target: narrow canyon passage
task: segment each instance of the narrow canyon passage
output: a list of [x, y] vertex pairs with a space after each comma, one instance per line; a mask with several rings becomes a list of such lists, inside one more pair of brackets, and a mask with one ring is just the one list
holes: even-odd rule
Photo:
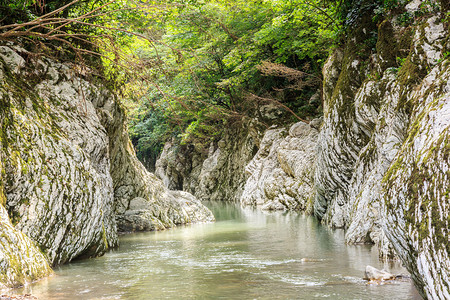
[[[325, 299], [450, 299], [450, 13], [449, 0], [156, 0], [0, 0], [0, 289], [12, 299]], [[389, 270], [384, 279], [398, 278], [382, 285], [369, 284], [361, 278], [376, 268]]]
[[138, 233], [121, 236], [119, 248], [99, 258], [76, 261], [55, 269], [55, 275], [27, 287], [22, 291], [31, 293], [41, 299], [197, 299], [370, 299], [421, 299], [410, 281], [397, 281], [381, 285], [368, 285], [362, 278], [365, 265], [372, 265], [378, 268], [388, 267], [395, 274], [407, 272], [398, 265], [384, 265], [379, 262], [374, 246], [345, 246], [343, 231], [330, 229], [322, 226], [312, 217], [296, 213], [266, 213], [252, 209], [243, 209], [234, 203], [210, 202], [206, 205], [213, 211], [217, 219], [216, 223], [198, 224], [158, 232]]

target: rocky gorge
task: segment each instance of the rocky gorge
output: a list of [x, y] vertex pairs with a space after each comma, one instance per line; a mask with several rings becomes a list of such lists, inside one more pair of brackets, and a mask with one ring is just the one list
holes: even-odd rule
[[118, 96], [105, 85], [91, 77], [76, 65], [33, 54], [11, 42], [0, 45], [0, 172], [0, 288], [16, 287], [51, 274], [52, 267], [75, 259], [99, 256], [118, 245], [118, 232], [161, 230], [183, 224], [214, 221], [214, 215], [200, 202], [204, 200], [233, 201], [263, 210], [291, 210], [313, 215], [324, 225], [345, 230], [345, 241], [349, 244], [375, 244], [382, 259], [399, 259], [408, 270], [421, 296], [430, 299], [450, 299], [450, 244], [449, 240], [450, 158], [450, 35], [443, 11], [425, 15], [414, 23], [405, 25], [401, 18], [405, 14], [422, 16], [423, 1], [408, 1], [401, 14], [393, 14], [378, 24], [374, 20], [374, 8], [370, 1], [362, 1], [349, 17], [349, 34], [331, 52], [323, 68], [321, 89], [312, 97], [322, 97], [323, 115], [296, 123], [284, 121], [276, 111], [283, 109], [262, 105], [255, 116], [246, 116], [238, 126], [230, 126], [203, 151], [194, 145], [180, 145], [175, 138], [167, 142], [155, 166], [155, 174], [148, 172], [137, 158], [129, 137], [125, 111]]
[[[386, 259], [400, 259], [411, 274], [416, 287], [425, 299], [450, 299], [449, 278], [450, 274], [449, 245], [450, 137], [449, 32], [441, 14], [432, 15], [411, 26], [402, 26], [397, 14], [377, 25], [373, 21], [373, 8], [362, 4], [361, 13], [355, 17], [352, 30], [344, 43], [333, 51], [323, 68], [323, 118], [294, 124], [277, 124], [265, 130], [257, 118], [248, 120], [238, 135], [231, 131], [209, 147], [209, 153], [205, 155], [189, 147], [168, 143], [156, 164], [156, 173], [168, 187], [187, 190], [201, 199], [238, 200], [242, 206], [254, 206], [266, 210], [298, 210], [314, 214], [325, 225], [346, 230], [346, 242], [350, 244], [372, 243], [378, 246], [380, 257]], [[422, 6], [422, 1], [413, 1], [405, 6], [406, 13], [417, 14]], [[373, 35], [377, 36], [376, 45], [369, 45]], [[375, 53], [367, 57], [371, 47], [376, 49]]]

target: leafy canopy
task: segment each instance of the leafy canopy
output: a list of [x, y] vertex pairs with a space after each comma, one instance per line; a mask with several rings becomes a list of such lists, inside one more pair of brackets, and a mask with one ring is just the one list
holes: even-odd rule
[[[335, 2], [316, 0], [234, 0], [186, 0], [175, 2], [169, 1], [158, 26], [151, 29], [160, 33], [160, 43], [153, 50], [137, 46], [134, 50], [142, 60], [159, 61], [164, 70], [154, 70], [152, 76], [155, 87], [149, 89], [132, 111], [131, 131], [134, 142], [139, 151], [148, 151], [144, 143], [160, 144], [170, 136], [179, 137], [183, 143], [191, 143], [203, 147], [220, 134], [224, 128], [237, 124], [245, 117], [253, 117], [260, 106], [272, 103], [302, 119], [312, 118], [320, 112], [320, 100], [310, 104], [309, 99], [320, 87], [320, 70], [339, 32], [340, 23], [336, 16], [338, 8]], [[309, 83], [293, 82], [280, 73], [281, 66], [304, 72], [304, 76], [296, 78]], [[164, 130], [154, 130], [153, 119], [156, 115], [167, 124]], [[271, 68], [260, 68], [264, 63]]]
[[279, 108], [285, 118], [310, 119], [321, 112], [320, 96], [312, 97], [319, 89], [321, 82], [321, 67], [341, 29], [339, 14], [342, 10], [341, 1], [311, 0], [164, 0], [160, 1], [142, 0], [20, 0], [14, 1], [0, 0], [0, 40], [20, 39], [42, 52], [61, 58], [69, 58], [113, 83], [113, 88], [121, 88], [130, 98], [126, 104], [130, 109], [130, 131], [134, 143], [144, 156], [155, 157], [164, 141], [173, 137], [202, 148], [221, 135], [223, 128], [239, 125], [246, 117], [260, 117], [260, 107], [271, 104]]

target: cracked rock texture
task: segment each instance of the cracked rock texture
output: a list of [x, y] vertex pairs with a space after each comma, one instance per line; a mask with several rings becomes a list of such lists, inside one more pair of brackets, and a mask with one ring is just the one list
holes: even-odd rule
[[306, 123], [300, 122], [291, 126], [289, 130], [281, 129], [270, 129], [266, 131], [262, 140], [258, 151], [252, 160], [246, 167], [246, 172], [250, 175], [245, 185], [243, 193], [240, 200], [242, 205], [257, 206], [264, 210], [298, 210], [309, 211], [312, 207], [313, 181], [313, 169], [314, 165], [316, 144], [318, 131]]
[[[324, 223], [334, 227], [346, 228], [346, 242], [351, 243], [374, 243], [378, 245], [381, 256], [390, 257], [397, 256], [404, 262], [421, 294], [429, 299], [448, 299], [450, 270], [448, 230], [450, 177], [449, 140], [450, 108], [449, 83], [450, 77], [448, 57], [443, 54], [450, 49], [448, 31], [444, 27], [439, 16], [432, 16], [413, 27], [404, 29], [386, 20], [378, 26], [377, 53], [370, 58], [370, 64], [364, 64], [355, 51], [359, 42], [357, 37], [365, 39], [363, 32], [370, 33], [371, 27], [362, 20], [344, 47], [333, 52], [324, 68], [324, 123], [319, 134], [317, 162], [315, 172], [315, 194], [314, 212]], [[400, 67], [396, 62], [397, 56], [405, 60]]]
[[2, 168], [0, 190], [2, 196], [0, 226], [1, 233], [0, 248], [0, 275], [4, 286], [16, 286], [46, 275], [51, 271], [48, 265], [55, 265], [67, 262], [78, 257], [88, 257], [101, 255], [108, 249], [118, 245], [117, 230], [147, 230], [162, 229], [185, 223], [214, 220], [212, 213], [190, 194], [170, 191], [154, 175], [147, 172], [135, 156], [126, 131], [124, 112], [114, 95], [105, 87], [77, 71], [77, 67], [44, 58], [34, 58], [18, 46], [0, 46], [1, 164]]
[[409, 101], [416, 104], [413, 112], [411, 121], [407, 131], [408, 135], [400, 148], [382, 182], [382, 210], [384, 218], [383, 226], [397, 253], [411, 273], [416, 284], [424, 296], [431, 299], [450, 299], [450, 244], [449, 240], [450, 186], [450, 66], [448, 62], [434, 67], [430, 73], [420, 82], [420, 87], [409, 95]]
[[19, 286], [29, 282], [51, 274], [52, 271], [45, 257], [31, 239], [21, 232], [15, 229], [10, 220], [6, 209], [0, 205], [0, 230], [2, 235], [0, 239], [0, 289]]
[[169, 189], [183, 190], [191, 193], [201, 200], [235, 201], [239, 201], [241, 195], [248, 176], [244, 171], [247, 164], [253, 157], [257, 151], [258, 143], [261, 135], [260, 126], [249, 121], [244, 123], [242, 128], [232, 128], [226, 132], [222, 139], [215, 143], [211, 143], [207, 154], [197, 150], [193, 147], [183, 147], [172, 142], [166, 143], [162, 153], [156, 163], [156, 169], [155, 173], [164, 183]]
[[[264, 209], [307, 209], [311, 204], [314, 215], [328, 226], [346, 229], [346, 242], [350, 244], [373, 243], [379, 250], [380, 257], [401, 259], [409, 271], [422, 297], [433, 299], [450, 299], [450, 253], [449, 230], [450, 168], [450, 38], [448, 24], [443, 23], [443, 12], [435, 12], [422, 15], [406, 26], [401, 26], [395, 11], [378, 25], [374, 21], [374, 1], [358, 1], [360, 5], [352, 11], [354, 17], [347, 33], [346, 41], [332, 52], [323, 68], [323, 121], [319, 132], [309, 128], [307, 134], [298, 137], [280, 126], [263, 131], [255, 139], [253, 155], [246, 168], [247, 177], [242, 177], [242, 173], [233, 176], [246, 179], [236, 195], [240, 196], [243, 205], [254, 205]], [[195, 180], [185, 184], [189, 175], [183, 175], [179, 189], [196, 190], [203, 175], [209, 176], [206, 182], [214, 182], [221, 174], [222, 167], [230, 163], [217, 149], [213, 148], [206, 157], [196, 157]], [[430, 2], [435, 8], [448, 2], [413, 0], [405, 6], [405, 12], [421, 14]], [[162, 178], [170, 185], [186, 164], [174, 165], [175, 172], [162, 172]], [[227, 146], [245, 141], [235, 134], [234, 139], [228, 139]], [[216, 186], [227, 190], [227, 182], [221, 181]], [[201, 171], [204, 163], [213, 172]], [[166, 156], [176, 145], [165, 149]], [[242, 168], [234, 168], [231, 172], [243, 172]], [[181, 159], [166, 159], [167, 164]]]

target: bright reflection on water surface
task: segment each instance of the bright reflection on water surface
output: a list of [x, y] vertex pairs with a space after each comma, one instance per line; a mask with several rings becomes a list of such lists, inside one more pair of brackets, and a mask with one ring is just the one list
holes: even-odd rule
[[31, 285], [24, 290], [42, 299], [198, 299], [420, 299], [411, 283], [407, 281], [381, 285], [369, 285], [361, 279], [365, 266], [369, 264], [379, 268], [387, 267], [394, 273], [406, 273], [402, 268], [382, 264], [378, 261], [377, 253], [367, 246], [345, 246], [343, 230], [334, 231], [319, 225], [314, 218], [295, 213], [265, 213], [251, 209], [242, 209], [234, 204], [220, 203], [207, 203], [217, 217], [217, 223], [200, 224], [159, 232], [140, 233], [121, 236], [119, 249], [114, 250], [99, 258], [78, 261], [57, 268], [54, 276]]

